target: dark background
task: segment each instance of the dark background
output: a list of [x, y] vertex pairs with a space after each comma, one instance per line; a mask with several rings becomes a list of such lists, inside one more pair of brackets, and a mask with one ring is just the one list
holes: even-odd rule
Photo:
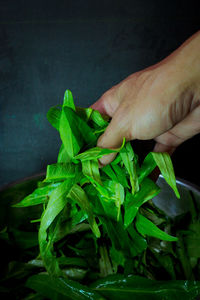
[[[64, 1], [54, 1], [0, 0], [0, 186], [44, 170], [47, 164], [55, 162], [60, 144], [59, 137], [55, 129], [51, 128], [46, 118], [46, 114], [50, 106], [62, 103], [64, 91], [68, 88], [72, 91], [77, 105], [86, 107], [96, 101], [101, 94], [130, 74], [157, 62], [169, 54], [200, 28], [200, 11], [196, 1], [157, 1], [153, 0], [93, 1], [84, 0]], [[176, 175], [199, 185], [199, 179], [198, 172], [200, 168], [199, 150], [200, 146], [200, 135], [184, 143], [173, 156]]]

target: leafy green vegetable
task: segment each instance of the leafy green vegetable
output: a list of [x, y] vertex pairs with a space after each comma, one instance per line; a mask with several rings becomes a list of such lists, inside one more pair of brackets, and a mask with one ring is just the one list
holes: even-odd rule
[[59, 130], [59, 125], [61, 114], [61, 112], [60, 105], [56, 105], [58, 106], [51, 107], [48, 112], [47, 114], [47, 118], [48, 120], [55, 129]]
[[70, 108], [75, 111], [76, 111], [76, 110], [72, 94], [70, 90], [66, 90], [64, 96], [63, 104], [64, 108], [65, 106]]
[[97, 184], [102, 185], [101, 179], [100, 176], [98, 163], [97, 159], [93, 159], [95, 160], [90, 160], [82, 161], [82, 170], [84, 175], [88, 178], [95, 183], [99, 183]]
[[176, 185], [176, 181], [174, 173], [173, 167], [169, 154], [165, 153], [155, 153], [153, 152], [151, 153], [163, 176], [168, 184], [169, 184], [174, 191], [178, 199], [179, 197], [180, 199], [180, 195], [179, 193]]
[[136, 219], [136, 227], [138, 231], [139, 232], [143, 235], [147, 235], [158, 238], [162, 240], [171, 241], [175, 241], [179, 240], [175, 237], [171, 236], [165, 232], [161, 230], [154, 224], [142, 215], [138, 213]]
[[76, 174], [79, 173], [80, 173], [80, 169], [78, 165], [74, 165], [70, 163], [59, 163], [55, 164], [49, 165], [47, 167], [46, 177], [45, 181], [52, 181], [63, 180], [69, 178], [75, 178]]
[[91, 118], [90, 116], [91, 122], [92, 120], [94, 124], [95, 123], [98, 127], [102, 128], [107, 127], [108, 123], [99, 112], [100, 111], [93, 110], [91, 114]]
[[[23, 229], [23, 220], [16, 222], [12, 220], [12, 226], [3, 224], [0, 239], [6, 243], [9, 248], [12, 243], [20, 250], [26, 251], [26, 260], [30, 269], [25, 275], [28, 280], [26, 286], [36, 291], [36, 295], [25, 288], [26, 299], [128, 299], [132, 298], [143, 299], [147, 297], [154, 299], [174, 299], [178, 295], [186, 299], [198, 295], [200, 287], [198, 282], [194, 281], [199, 275], [198, 266], [200, 262], [199, 247], [195, 247], [199, 240], [199, 219], [192, 201], [188, 219], [188, 230], [184, 231], [179, 222], [175, 220], [180, 226], [176, 228], [171, 220], [150, 201], [159, 193], [160, 188], [148, 177], [157, 165], [166, 181], [179, 198], [173, 167], [170, 157], [167, 153], [158, 153], [150, 152], [144, 160], [141, 166], [137, 155], [133, 150], [130, 142], [126, 143], [124, 138], [122, 145], [117, 149], [105, 149], [96, 146], [99, 135], [104, 132], [109, 123], [109, 119], [91, 108], [80, 108], [75, 106], [71, 92], [67, 90], [64, 95], [63, 104], [50, 108], [47, 114], [48, 121], [59, 131], [62, 142], [56, 163], [47, 166], [46, 176], [29, 195], [25, 194], [15, 200], [12, 209], [20, 212], [25, 209], [26, 221]], [[116, 157], [112, 164], [99, 168], [98, 158], [111, 153], [116, 153]], [[193, 281], [175, 281], [167, 282], [146, 279], [158, 279], [162, 278], [167, 279], [189, 279]], [[8, 274], [2, 288], [7, 297], [10, 278]], [[13, 276], [18, 280], [16, 274], [5, 268]], [[34, 214], [29, 213], [28, 209], [33, 210]], [[39, 226], [38, 241], [36, 238]], [[180, 238], [177, 243], [170, 243], [178, 241], [176, 235]], [[24, 257], [22, 253], [22, 262]]]
[[171, 159], [168, 153], [150, 152], [146, 157], [143, 163], [139, 172], [139, 182], [140, 182], [154, 170], [156, 166], [157, 165], [166, 181], [171, 187], [174, 191], [178, 199], [180, 197], [176, 184], [176, 179], [174, 173], [173, 166], [171, 160]]
[[89, 160], [99, 159], [100, 158], [105, 155], [112, 153], [118, 153], [123, 148], [125, 143], [125, 139], [124, 139], [121, 147], [116, 149], [109, 149], [97, 147], [92, 148], [74, 157], [76, 159], [78, 159], [82, 161]]
[[160, 188], [151, 180], [149, 178], [145, 178], [141, 184], [141, 190], [134, 195], [131, 195], [133, 194], [127, 192], [126, 197], [125, 210], [124, 223], [125, 227], [127, 227], [131, 224], [135, 217], [137, 213], [140, 206], [149, 200], [153, 198], [160, 192]]
[[73, 121], [73, 110], [67, 107], [63, 107], [60, 119], [59, 130], [61, 139], [63, 143], [65, 150], [70, 158], [71, 160], [78, 153], [83, 145], [83, 141], [81, 133], [76, 122]]
[[137, 175], [135, 162], [134, 157], [135, 155], [131, 146], [130, 142], [128, 142], [125, 146], [125, 147], [121, 149], [120, 154], [122, 158], [124, 164], [130, 176], [130, 181], [132, 188], [132, 192], [133, 194], [139, 191], [138, 175]]
[[26, 197], [20, 202], [12, 206], [15, 207], [26, 207], [41, 204], [46, 204], [48, 201], [51, 194], [55, 189], [57, 187], [62, 183], [59, 182], [57, 183], [53, 183], [43, 187], [35, 189], [34, 192]]
[[46, 274], [39, 274], [33, 276], [29, 278], [26, 284], [26, 286], [35, 290], [41, 294], [49, 299], [55, 300], [56, 299], [58, 300], [63, 299], [61, 300], [68, 299], [75, 299], [79, 300], [86, 299], [102, 300], [106, 299], [102, 296], [97, 293], [99, 292], [93, 291], [85, 286], [81, 285], [81, 284], [65, 278], [52, 278]]
[[101, 294], [108, 299], [135, 299], [160, 299], [158, 300], [165, 299], [180, 299], [181, 296], [185, 299], [195, 299], [200, 291], [200, 283], [195, 282], [179, 281], [170, 281], [166, 282], [160, 281], [156, 281], [137, 276], [131, 275], [126, 278], [121, 275], [112, 275], [107, 278], [100, 280], [91, 285], [93, 289]]
[[92, 210], [92, 208], [86, 194], [82, 188], [76, 184], [74, 184], [68, 196], [70, 198], [74, 201], [77, 202], [82, 209], [82, 210], [86, 212], [88, 216], [88, 220], [92, 230], [96, 237], [100, 237], [100, 232], [94, 216]]
[[51, 241], [48, 241], [48, 239], [47, 230], [54, 220], [58, 215], [64, 208], [67, 202], [67, 196], [71, 189], [73, 185], [73, 179], [69, 178], [71, 179], [69, 179], [65, 181], [54, 190], [50, 196], [50, 198], [47, 206], [42, 216], [41, 221], [39, 232], [39, 237], [40, 253], [42, 258], [44, 262], [45, 267], [49, 270], [50, 274], [60, 275], [60, 269], [57, 261], [54, 255], [53, 256], [53, 251]]

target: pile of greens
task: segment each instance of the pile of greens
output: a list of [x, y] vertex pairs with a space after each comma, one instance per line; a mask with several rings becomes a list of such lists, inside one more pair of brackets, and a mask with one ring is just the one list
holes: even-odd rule
[[[147, 296], [153, 299], [178, 299], [181, 295], [186, 299], [194, 299], [200, 292], [200, 272], [199, 268], [200, 248], [197, 243], [200, 238], [200, 227], [198, 209], [192, 198], [189, 212], [173, 220], [168, 217], [153, 204], [152, 199], [160, 192], [160, 188], [149, 177], [153, 170], [158, 167], [166, 181], [174, 191], [177, 197], [181, 197], [176, 186], [176, 181], [170, 156], [166, 153], [158, 153], [150, 152], [141, 163], [131, 144], [124, 139], [120, 149], [104, 149], [96, 146], [98, 137], [104, 132], [110, 120], [91, 108], [83, 108], [75, 107], [71, 92], [67, 90], [64, 96], [63, 104], [50, 108], [47, 117], [52, 126], [58, 130], [62, 141], [58, 156], [57, 163], [47, 166], [46, 177], [38, 182], [32, 193], [13, 205], [15, 210], [22, 208], [26, 210], [28, 222], [24, 230], [22, 223], [16, 228], [6, 226], [0, 233], [0, 238], [10, 245], [14, 242], [21, 249], [18, 258], [11, 261], [0, 284], [0, 291], [5, 295], [15, 295], [15, 299], [128, 299], [132, 297], [145, 300]], [[115, 153], [116, 157], [112, 163], [99, 169], [98, 158], [111, 153]], [[15, 293], [19, 294], [19, 287], [25, 291], [17, 298]], [[13, 281], [17, 275], [17, 286]], [[186, 222], [188, 227], [186, 231]]]

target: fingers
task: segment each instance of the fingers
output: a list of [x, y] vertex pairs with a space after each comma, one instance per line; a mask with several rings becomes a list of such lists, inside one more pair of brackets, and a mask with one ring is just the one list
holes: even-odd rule
[[[129, 135], [129, 127], [130, 123], [129, 116], [124, 117], [124, 113], [120, 107], [119, 108], [112, 119], [106, 130], [103, 135], [101, 135], [99, 139], [97, 145], [100, 146], [98, 147], [115, 149], [120, 147], [122, 143], [124, 137], [125, 137], [127, 141], [133, 139]], [[116, 155], [117, 154], [113, 153], [102, 157], [99, 162], [103, 165], [105, 165], [109, 163], [113, 160]]]
[[169, 146], [164, 144], [158, 143], [156, 143], [153, 150], [155, 152], [166, 152], [170, 154], [171, 156], [176, 149], [176, 147]]
[[200, 133], [200, 106], [198, 106], [184, 119], [170, 130], [161, 135], [154, 139], [157, 143], [154, 149], [157, 152], [173, 152], [176, 147], [177, 147], [185, 141], [197, 134]]
[[[112, 117], [112, 119], [106, 130], [103, 135], [101, 135], [98, 141], [97, 146], [104, 148], [109, 148], [114, 149], [120, 147], [123, 140], [123, 137], [125, 137], [127, 130], [126, 126], [123, 121], [120, 114], [116, 114], [117, 111], [120, 106], [120, 104], [122, 101], [122, 97], [119, 95], [118, 90], [115, 86], [104, 94], [102, 95], [100, 99], [91, 106], [93, 109], [98, 110], [101, 114], [105, 114], [111, 117]], [[100, 167], [109, 163], [114, 159], [116, 155], [115, 153], [110, 153], [112, 154], [106, 155], [99, 160], [99, 161]]]
[[111, 117], [113, 117], [114, 114], [118, 108], [121, 101], [121, 97], [118, 96], [117, 90], [114, 86], [113, 88], [109, 90], [101, 96], [99, 100], [94, 103], [91, 107], [92, 108], [99, 111], [101, 114], [105, 114]]

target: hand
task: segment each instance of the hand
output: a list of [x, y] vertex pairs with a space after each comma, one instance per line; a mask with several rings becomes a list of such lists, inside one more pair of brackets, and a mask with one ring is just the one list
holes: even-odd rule
[[[136, 139], [145, 140], [154, 139], [156, 142], [154, 151], [172, 153], [178, 145], [200, 132], [200, 31], [184, 43], [184, 44], [168, 57], [164, 60], [157, 64], [139, 72], [133, 74], [106, 92], [92, 107], [102, 113], [109, 115], [112, 119], [104, 134], [98, 139], [98, 146], [105, 148], [116, 148], [120, 146], [124, 137], [128, 140], [132, 140]], [[107, 164], [113, 159], [113, 155], [103, 157], [100, 161], [103, 164]]]

